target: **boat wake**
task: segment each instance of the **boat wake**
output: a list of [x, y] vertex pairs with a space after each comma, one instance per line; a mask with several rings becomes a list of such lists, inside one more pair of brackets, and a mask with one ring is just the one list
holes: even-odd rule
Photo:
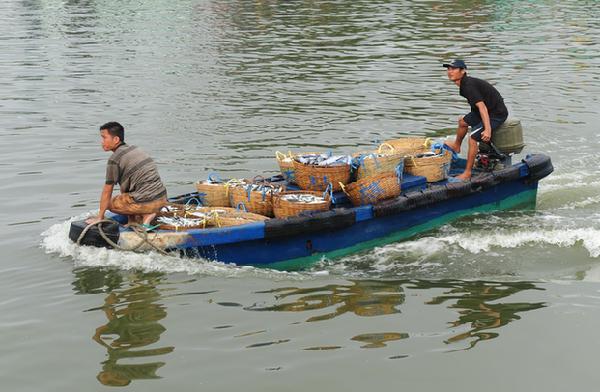
[[[345, 257], [341, 263], [331, 263], [328, 267], [340, 275], [392, 277], [439, 279], [524, 278], [540, 279], [572, 276], [578, 271], [593, 268], [600, 256], [600, 217], [573, 219], [569, 226], [565, 225], [564, 217], [550, 213], [515, 213], [494, 215], [481, 215], [461, 220], [444, 226], [425, 236], [376, 248], [369, 252]], [[568, 256], [574, 249], [581, 254], [577, 262], [570, 262]]]

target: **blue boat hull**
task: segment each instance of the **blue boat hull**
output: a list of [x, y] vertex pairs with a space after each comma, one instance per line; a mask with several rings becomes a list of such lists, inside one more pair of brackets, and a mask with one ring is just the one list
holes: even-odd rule
[[[435, 228], [459, 218], [477, 213], [519, 208], [535, 208], [538, 181], [526, 183], [520, 179], [506, 183], [502, 183], [477, 193], [431, 205], [417, 208], [389, 216], [375, 217], [372, 206], [356, 208], [356, 220], [353, 225], [336, 230], [311, 233], [271, 239], [262, 238], [241, 240], [221, 244], [201, 245], [210, 239], [200, 233], [195, 233], [188, 243], [184, 245], [183, 254], [190, 257], [197, 257], [240, 265], [250, 265], [289, 270], [306, 268], [325, 257], [330, 258], [337, 258], [363, 250], [409, 238], [415, 235]], [[261, 237], [264, 231], [264, 223], [245, 230], [247, 235]], [[230, 235], [233, 231], [220, 229]]]

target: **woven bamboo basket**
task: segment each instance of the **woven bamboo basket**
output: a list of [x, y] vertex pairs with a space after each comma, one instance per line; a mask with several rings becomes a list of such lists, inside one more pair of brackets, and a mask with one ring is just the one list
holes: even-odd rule
[[294, 164], [296, 180], [299, 187], [304, 190], [325, 191], [330, 184], [332, 185], [333, 191], [339, 191], [341, 188], [339, 183], [345, 184], [350, 181], [351, 171], [351, 165], [347, 164], [334, 166], [329, 166], [307, 165], [294, 160], [293, 163]]
[[431, 138], [413, 137], [405, 137], [407, 138], [402, 138], [386, 140], [383, 144], [387, 144], [393, 147], [396, 153], [406, 155], [413, 155], [418, 153], [422, 153], [430, 150], [431, 142]]
[[[331, 197], [329, 193], [316, 191], [289, 191], [285, 192], [282, 192], [274, 196], [273, 203], [274, 214], [276, 218], [285, 218], [293, 216], [297, 216], [304, 212], [325, 211], [330, 210], [331, 201]], [[282, 199], [283, 196], [292, 194], [298, 194], [296, 195], [307, 194], [324, 198], [323, 202], [313, 203], [294, 202]]]
[[285, 181], [291, 184], [295, 184], [296, 182], [295, 178], [295, 174], [293, 162], [293, 156], [291, 152], [286, 155], [276, 150], [276, 159], [280, 168], [281, 173], [284, 177]]
[[401, 192], [401, 180], [396, 173], [386, 173], [364, 178], [349, 184], [342, 188], [347, 195], [354, 206], [366, 205], [371, 204], [375, 204], [380, 201], [398, 196]]
[[[447, 178], [450, 166], [452, 155], [448, 150], [444, 150], [443, 154], [430, 157], [418, 157], [412, 156], [405, 158], [404, 165], [405, 163], [405, 172], [412, 175], [419, 176], [423, 176], [427, 178], [427, 182], [436, 182], [441, 181]], [[435, 152], [440, 152], [440, 149]]]
[[263, 215], [269, 217], [273, 217], [273, 194], [285, 189], [283, 188], [274, 186], [264, 190], [249, 190], [249, 187], [253, 184], [249, 184], [245, 185], [239, 185], [229, 188], [230, 202], [232, 206], [243, 206], [247, 212]]
[[403, 161], [405, 154], [401, 152], [397, 152], [392, 146], [386, 143], [381, 144], [376, 152], [364, 155], [358, 158], [358, 167], [356, 171], [356, 176], [357, 180], [381, 174], [394, 174], [397, 166]]
[[196, 187], [197, 191], [202, 194], [202, 198], [204, 205], [209, 206], [222, 206], [226, 207], [230, 206], [229, 199], [227, 192], [227, 187], [225, 183], [219, 183], [197, 182]]

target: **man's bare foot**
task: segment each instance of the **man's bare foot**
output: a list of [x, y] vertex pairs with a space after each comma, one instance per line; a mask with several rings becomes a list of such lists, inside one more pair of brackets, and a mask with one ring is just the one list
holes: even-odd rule
[[469, 172], [463, 172], [462, 174], [455, 176], [455, 178], [460, 180], [463, 181], [469, 181], [471, 178], [471, 173]]
[[452, 150], [458, 154], [460, 153], [460, 147], [462, 147], [455, 142], [451, 142], [447, 141], [443, 143], [452, 149]]
[[143, 215], [143, 224], [150, 225], [152, 221], [156, 216], [157, 214], [155, 213], [151, 213], [153, 214], [149, 214]]

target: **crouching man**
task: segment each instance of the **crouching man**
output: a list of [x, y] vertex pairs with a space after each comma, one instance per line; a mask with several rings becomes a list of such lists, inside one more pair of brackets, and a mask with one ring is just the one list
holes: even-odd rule
[[[98, 216], [88, 219], [86, 223], [91, 224], [103, 219], [107, 210], [120, 214], [128, 216], [128, 223], [139, 222], [148, 229], [157, 212], [167, 203], [167, 193], [158, 173], [155, 163], [144, 151], [137, 147], [125, 143], [123, 126], [117, 122], [109, 122], [99, 127], [103, 151], [113, 151], [107, 163], [105, 184], [102, 191]], [[113, 189], [115, 184], [119, 184], [121, 194], [112, 197]]]

